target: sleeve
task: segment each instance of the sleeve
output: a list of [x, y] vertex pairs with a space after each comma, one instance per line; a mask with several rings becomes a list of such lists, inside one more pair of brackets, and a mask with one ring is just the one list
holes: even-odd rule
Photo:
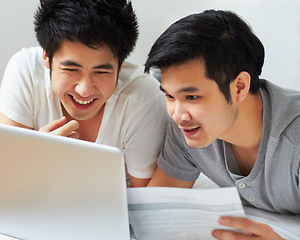
[[30, 69], [29, 64], [26, 58], [25, 54], [25, 50], [21, 50], [14, 55], [10, 60], [7, 65], [1, 85], [0, 92], [0, 111], [7, 117], [17, 122], [29, 127], [33, 127], [33, 107], [32, 95], [33, 89], [32, 78]]
[[195, 181], [199, 177], [200, 173], [200, 169], [193, 163], [193, 158], [187, 148], [189, 148], [186, 143], [183, 135], [181, 131], [173, 120], [171, 120], [168, 126], [164, 143], [158, 161], [158, 165], [165, 173], [174, 178], [185, 181]]
[[128, 125], [122, 135], [124, 151], [124, 156], [128, 173], [137, 178], [151, 178], [156, 168], [158, 156], [164, 139], [168, 121], [168, 117], [166, 107], [164, 96], [161, 93], [159, 96], [155, 96], [144, 104], [140, 105], [138, 109], [135, 109], [128, 119]]

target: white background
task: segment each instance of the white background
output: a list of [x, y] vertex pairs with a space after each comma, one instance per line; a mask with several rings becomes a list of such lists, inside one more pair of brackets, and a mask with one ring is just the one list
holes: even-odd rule
[[[300, 90], [300, 0], [132, 0], [140, 25], [140, 34], [135, 51], [131, 55], [128, 59], [144, 64], [150, 48], [159, 35], [173, 22], [180, 18], [192, 13], [201, 12], [206, 9], [217, 9], [230, 10], [234, 11], [244, 18], [253, 29], [255, 33], [261, 40], [265, 46], [266, 56], [262, 75], [261, 77], [269, 80], [281, 86]], [[39, 0], [10, 0], [10, 1], [0, 1], [1, 44], [0, 71], [1, 80], [7, 62], [13, 53], [24, 47], [36, 46], [37, 44], [33, 28], [33, 15]]]

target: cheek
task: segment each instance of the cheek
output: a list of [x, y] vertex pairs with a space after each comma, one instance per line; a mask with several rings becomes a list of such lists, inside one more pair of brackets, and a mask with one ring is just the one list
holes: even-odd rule
[[51, 87], [53, 91], [54, 91], [56, 95], [61, 95], [63, 94], [67, 91], [71, 90], [74, 85], [74, 81], [69, 78], [65, 76], [63, 76], [56, 74], [52, 74], [51, 81]]
[[167, 112], [170, 117], [172, 117], [172, 116], [174, 112], [174, 104], [173, 104], [166, 99], [166, 102]]
[[114, 91], [116, 87], [116, 80], [114, 79], [102, 79], [97, 81], [97, 87], [98, 89], [102, 94], [107, 96], [112, 94]]
[[219, 107], [212, 108], [214, 107], [207, 109], [203, 115], [203, 117], [208, 125], [211, 126], [211, 130], [215, 130], [213, 129], [216, 128], [216, 125], [220, 125], [219, 124], [225, 116], [224, 115], [224, 109], [222, 109]]
[[192, 118], [200, 122], [204, 122], [209, 121], [211, 114], [211, 110], [210, 108], [206, 108], [205, 105], [201, 104], [196, 104], [198, 105], [192, 105], [189, 110], [190, 115], [191, 113]]

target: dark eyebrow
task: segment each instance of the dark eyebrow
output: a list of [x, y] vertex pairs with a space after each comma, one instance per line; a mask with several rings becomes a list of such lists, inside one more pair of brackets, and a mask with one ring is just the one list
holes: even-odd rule
[[166, 92], [164, 88], [160, 85], [159, 88], [162, 92]]
[[188, 93], [192, 93], [198, 91], [198, 88], [190, 86], [191, 87], [186, 87], [179, 90], [178, 93], [187, 92]]
[[101, 64], [97, 66], [93, 67], [93, 69], [103, 69], [112, 70], [113, 69], [113, 65], [109, 63], [104, 63], [106, 64]]
[[[195, 87], [189, 86], [191, 87], [186, 87], [179, 90], [178, 93], [186, 92], [188, 93], [192, 93], [198, 91], [199, 89]], [[162, 92], [167, 92], [160, 84], [160, 87], [159, 87]]]
[[[113, 65], [109, 63], [104, 63], [106, 64], [101, 64], [97, 66], [93, 67], [93, 69], [106, 69], [110, 70], [113, 69]], [[67, 60], [60, 63], [63, 65], [68, 66], [82, 67], [83, 66], [73, 61]]]
[[68, 60], [61, 62], [61, 65], [70, 66], [83, 67], [81, 65], [75, 62]]

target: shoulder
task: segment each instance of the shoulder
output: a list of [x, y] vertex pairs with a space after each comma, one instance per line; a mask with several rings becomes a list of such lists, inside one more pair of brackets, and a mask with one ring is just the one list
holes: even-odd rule
[[43, 64], [42, 53], [42, 48], [40, 47], [34, 47], [30, 48], [24, 48], [19, 51], [13, 55], [8, 63], [6, 68], [5, 75], [9, 78], [20, 78], [29, 80], [33, 81], [38, 77], [42, 76], [43, 78], [45, 75], [45, 68]]
[[265, 80], [264, 81], [264, 88], [268, 94], [270, 98], [271, 102], [272, 113], [278, 115], [283, 115], [283, 114], [287, 117], [292, 118], [296, 116], [300, 115], [300, 91], [293, 90], [291, 89], [283, 88]]
[[10, 60], [10, 62], [17, 63], [24, 63], [20, 66], [26, 66], [39, 67], [43, 66], [42, 52], [42, 48], [40, 47], [33, 47], [29, 48], [23, 48], [14, 54]]
[[300, 116], [296, 116], [289, 124], [288, 123], [282, 132], [280, 136], [285, 137], [292, 146], [297, 147], [299, 153], [300, 143]]
[[[105, 113], [105, 119], [117, 119], [121, 125], [120, 126], [124, 135], [128, 136], [136, 131], [142, 132], [153, 135], [158, 134], [157, 131], [160, 131], [160, 135], [164, 133], [167, 125], [168, 117], [166, 106], [165, 96], [159, 89], [159, 82], [153, 77], [147, 74], [144, 74], [143, 67], [133, 63], [128, 62], [124, 62], [122, 70], [120, 74], [116, 88], [114, 92], [107, 102]], [[110, 120], [108, 124], [112, 124], [112, 120]]]
[[150, 101], [156, 98], [160, 98], [163, 99], [163, 95], [159, 89], [159, 82], [154, 77], [144, 73], [144, 68], [141, 66], [132, 62], [125, 61], [119, 76], [118, 83], [116, 89], [114, 93], [116, 95], [122, 95], [122, 97], [129, 98], [136, 100], [141, 103], [145, 102]]
[[280, 136], [284, 136], [288, 138], [291, 142], [296, 144], [300, 143], [300, 92], [294, 90], [282, 88], [271, 83], [266, 81], [266, 90], [270, 98], [271, 118], [271, 135], [274, 137], [279, 138]]

